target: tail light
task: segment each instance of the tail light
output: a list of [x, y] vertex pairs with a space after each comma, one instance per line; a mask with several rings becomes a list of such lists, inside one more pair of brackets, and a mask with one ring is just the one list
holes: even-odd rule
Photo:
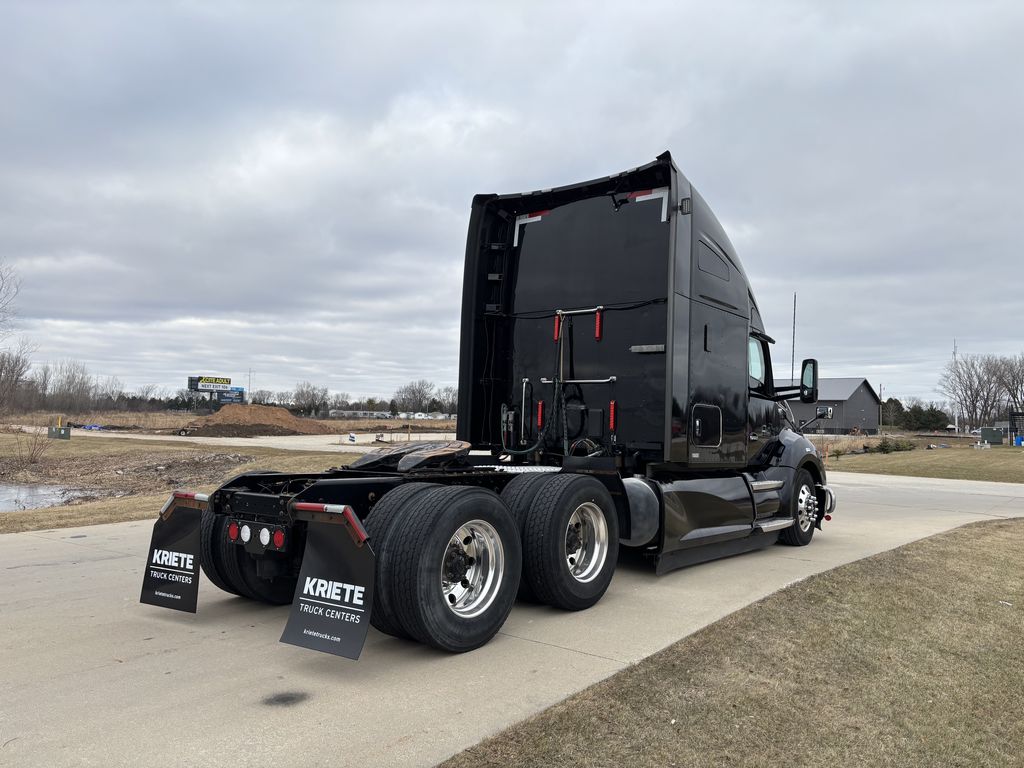
[[554, 327], [553, 340], [557, 342], [560, 338], [561, 324], [561, 315], [556, 314], [554, 318]]
[[537, 429], [539, 430], [543, 428], [544, 414], [544, 401], [542, 400], [537, 402], [537, 410], [536, 419]]
[[276, 549], [283, 549], [285, 542], [285, 532], [281, 529], [276, 529], [273, 534], [273, 544]]
[[601, 341], [603, 329], [603, 314], [601, 310], [598, 310], [595, 314], [595, 328], [594, 332], [596, 341]]
[[237, 541], [240, 533], [238, 524], [233, 521], [229, 524], [227, 532], [229, 540], [233, 542]]
[[617, 421], [617, 402], [613, 400], [609, 402], [609, 431], [613, 433], [616, 431]]

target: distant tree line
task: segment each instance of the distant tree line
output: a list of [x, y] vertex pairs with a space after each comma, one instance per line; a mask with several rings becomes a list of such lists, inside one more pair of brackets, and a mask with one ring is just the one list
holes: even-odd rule
[[391, 396], [354, 398], [347, 392], [329, 392], [326, 387], [315, 385], [307, 381], [297, 384], [295, 390], [274, 392], [266, 389], [255, 390], [250, 393], [250, 402], [257, 404], [278, 405], [304, 415], [325, 415], [333, 410], [388, 412], [394, 415], [404, 412], [414, 412], [454, 414], [457, 410], [458, 390], [453, 386], [438, 387], [428, 380], [420, 379], [399, 387]]
[[[182, 388], [171, 394], [167, 389], [150, 384], [127, 390], [118, 378], [94, 376], [80, 361], [66, 360], [34, 366], [31, 361], [33, 346], [23, 343], [0, 352], [0, 412], [53, 411], [71, 414], [99, 411], [120, 411], [135, 412], [169, 410], [190, 411], [207, 410], [218, 407], [208, 394]], [[255, 390], [249, 394], [251, 403], [282, 406], [299, 415], [326, 417], [331, 410], [358, 410], [397, 413], [404, 412], [431, 412], [454, 413], [457, 407], [457, 387], [440, 387], [421, 379], [399, 387], [391, 397], [370, 397], [356, 399], [346, 392], [330, 392], [327, 387], [306, 381], [300, 382], [290, 391]]]
[[912, 431], [919, 430], [931, 431], [944, 430], [952, 419], [939, 403], [926, 403], [918, 398], [909, 398], [905, 404], [900, 400], [894, 397], [890, 397], [882, 405], [883, 424]]

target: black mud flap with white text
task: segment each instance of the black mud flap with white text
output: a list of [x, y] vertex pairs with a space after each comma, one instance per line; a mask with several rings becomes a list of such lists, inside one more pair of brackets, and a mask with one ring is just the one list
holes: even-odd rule
[[368, 543], [353, 536], [348, 525], [312, 521], [308, 526], [305, 549], [300, 573], [286, 628], [281, 638], [282, 642], [358, 660], [369, 629], [375, 573], [375, 556]]
[[199, 586], [201, 510], [177, 505], [168, 505], [154, 524], [140, 599], [142, 603], [194, 613], [196, 612]]

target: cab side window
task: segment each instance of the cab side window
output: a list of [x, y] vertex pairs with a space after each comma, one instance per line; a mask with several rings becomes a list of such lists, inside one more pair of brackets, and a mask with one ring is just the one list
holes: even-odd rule
[[748, 339], [748, 364], [749, 388], [766, 391], [766, 371], [763, 344], [759, 339], [752, 337]]

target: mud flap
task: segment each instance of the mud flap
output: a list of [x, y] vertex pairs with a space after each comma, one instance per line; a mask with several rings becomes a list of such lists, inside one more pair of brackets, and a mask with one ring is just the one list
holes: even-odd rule
[[322, 522], [309, 522], [305, 549], [300, 573], [287, 624], [280, 640], [285, 643], [354, 659], [359, 659], [369, 628], [375, 576], [375, 556], [359, 526], [359, 536], [351, 525]]
[[173, 497], [164, 508], [154, 525], [140, 599], [142, 603], [194, 613], [196, 612], [199, 586], [201, 510], [173, 503]]

